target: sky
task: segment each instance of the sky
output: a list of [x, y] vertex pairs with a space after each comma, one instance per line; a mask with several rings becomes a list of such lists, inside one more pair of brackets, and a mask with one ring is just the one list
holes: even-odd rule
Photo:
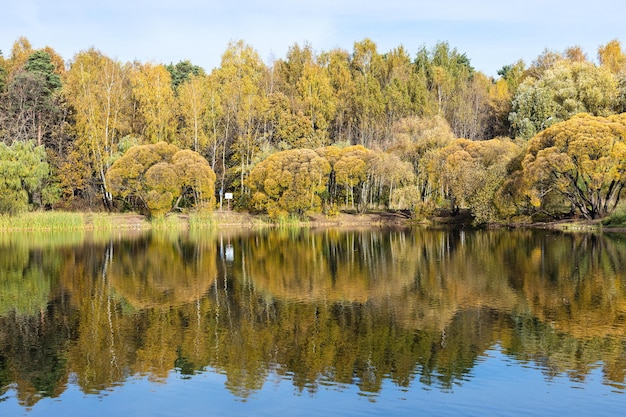
[[497, 70], [521, 59], [529, 64], [546, 49], [561, 52], [571, 46], [580, 46], [592, 61], [596, 60], [598, 47], [618, 38], [626, 50], [626, 0], [553, 0], [524, 0], [518, 1], [494, 0], [309, 0], [226, 0], [106, 0], [9, 0], [0, 9], [0, 49], [8, 59], [13, 43], [21, 36], [25, 36], [35, 49], [50, 46], [68, 62], [79, 52], [94, 47], [106, 55], [122, 62], [135, 61], [168, 64], [188, 60], [208, 71], [220, 65], [221, 57], [231, 41], [242, 40], [253, 47], [265, 63], [284, 58], [289, 46], [309, 44], [318, 53], [337, 48], [352, 51], [354, 43], [368, 38], [375, 42], [379, 53], [385, 53], [401, 45], [414, 57], [421, 47], [431, 48], [441, 41], [468, 57], [473, 67], [489, 76], [497, 77]]

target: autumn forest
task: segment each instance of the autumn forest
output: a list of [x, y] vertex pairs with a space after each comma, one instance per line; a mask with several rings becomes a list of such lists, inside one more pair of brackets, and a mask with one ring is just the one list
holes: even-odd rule
[[229, 207], [281, 218], [317, 212], [331, 216], [342, 210], [408, 210], [416, 219], [444, 210], [448, 213], [469, 212], [476, 224], [573, 217], [602, 219], [618, 210], [626, 178], [626, 54], [616, 39], [588, 53], [575, 46], [561, 52], [547, 49], [531, 62], [503, 63], [496, 80], [472, 68], [471, 58], [445, 42], [409, 49], [403, 46], [381, 52], [369, 38], [354, 43], [353, 50], [316, 51], [312, 45], [294, 44], [283, 58], [264, 64], [252, 45], [239, 41], [228, 44], [218, 67], [209, 71], [188, 61], [166, 64], [118, 61], [93, 48], [62, 58], [51, 46], [36, 50], [25, 37], [17, 39], [8, 55], [0, 54], [0, 215], [36, 210], [136, 212], [157, 218], [171, 212], [210, 211], [223, 208], [229, 195]]

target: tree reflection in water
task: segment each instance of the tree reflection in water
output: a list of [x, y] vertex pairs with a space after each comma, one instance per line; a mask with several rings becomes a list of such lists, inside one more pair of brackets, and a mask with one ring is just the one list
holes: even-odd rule
[[605, 383], [624, 393], [626, 361], [626, 276], [626, 238], [621, 235], [565, 234], [537, 231], [380, 230], [277, 230], [250, 232], [217, 232], [88, 237], [63, 241], [3, 236], [0, 260], [0, 384], [4, 392], [14, 386], [21, 405], [31, 406], [44, 396], [60, 396], [70, 380], [86, 393], [99, 393], [138, 374], [162, 382], [172, 371], [189, 376], [210, 369], [226, 374], [226, 388], [242, 400], [261, 388], [272, 374], [291, 380], [298, 391], [314, 393], [321, 384], [354, 384], [365, 394], [379, 392], [385, 379], [403, 387], [419, 384], [447, 389], [470, 378], [474, 367], [485, 352], [497, 345], [512, 359], [541, 368], [548, 379], [560, 374], [582, 383], [594, 368], [602, 367]]

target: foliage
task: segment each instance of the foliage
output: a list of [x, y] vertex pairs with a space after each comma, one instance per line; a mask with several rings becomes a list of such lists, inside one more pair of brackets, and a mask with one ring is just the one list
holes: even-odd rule
[[[164, 142], [203, 156], [216, 176], [220, 209], [226, 192], [234, 193], [236, 208], [247, 209], [258, 203], [247, 179], [255, 167], [277, 151], [315, 149], [331, 166], [324, 192], [318, 194], [325, 211], [376, 209], [406, 207], [426, 212], [456, 201], [489, 219], [496, 215], [528, 214], [534, 208], [523, 199], [526, 179], [519, 159], [488, 169], [474, 157], [455, 156], [447, 163], [440, 149], [449, 146], [454, 139], [485, 140], [509, 135], [524, 142], [549, 127], [583, 112], [604, 117], [626, 111], [626, 73], [620, 40], [612, 40], [598, 49], [599, 66], [589, 60], [581, 47], [571, 47], [562, 52], [546, 49], [527, 67], [522, 60], [502, 67], [495, 79], [474, 69], [468, 56], [445, 42], [421, 47], [413, 57], [402, 45], [383, 52], [370, 38], [355, 42], [350, 50], [336, 49], [318, 52], [309, 44], [291, 46], [285, 56], [266, 65], [251, 45], [235, 40], [226, 47], [219, 66], [208, 73], [188, 61], [166, 65], [136, 62], [121, 63], [93, 48], [77, 53], [67, 65], [52, 48], [34, 49], [26, 37], [16, 40], [9, 59], [0, 56], [0, 140], [5, 143], [34, 140], [46, 149], [51, 173], [46, 182], [57, 187], [43, 187], [33, 200], [52, 202], [60, 194], [62, 198], [56, 209], [116, 210], [106, 173], [131, 145]], [[178, 172], [168, 165], [158, 165], [143, 179], [147, 182], [163, 181], [149, 199], [163, 211], [173, 198], [173, 207], [212, 206], [205, 198], [214, 192], [194, 186], [176, 187]], [[541, 210], [566, 214], [569, 204], [555, 193], [546, 194]], [[147, 205], [138, 195], [121, 197], [125, 206], [147, 211]], [[483, 198], [496, 198], [490, 204], [469, 192], [479, 184], [493, 184]], [[435, 172], [430, 166], [447, 167], [458, 172]], [[475, 175], [459, 174], [472, 169], [469, 159], [477, 163]], [[503, 161], [510, 158], [509, 150], [503, 148]], [[492, 192], [505, 176], [504, 186]]]
[[147, 143], [155, 143], [163, 141], [170, 142], [175, 137], [176, 125], [174, 106], [175, 101], [171, 83], [171, 75], [163, 65], [144, 64], [133, 69], [130, 73], [130, 80], [132, 87], [132, 94], [138, 105], [138, 111], [140, 115], [139, 125], [140, 133]]
[[494, 222], [501, 217], [498, 208], [495, 203], [495, 194], [505, 180], [506, 166], [520, 151], [514, 143], [507, 139], [495, 139], [487, 141], [471, 141], [464, 139], [457, 139], [449, 145], [439, 149], [433, 153], [428, 165], [429, 179], [433, 186], [444, 190], [444, 197], [450, 201], [452, 210], [456, 211], [460, 208], [468, 208], [472, 213], [475, 222], [479, 224]]
[[617, 106], [617, 78], [609, 71], [603, 67], [598, 67], [588, 62], [572, 62], [568, 60], [560, 60], [543, 72], [540, 78], [529, 77], [519, 85], [512, 102], [512, 110], [509, 117], [515, 136], [525, 139], [529, 139], [546, 128], [554, 124], [568, 119], [576, 114], [584, 112], [600, 116], [606, 116], [613, 113]]
[[306, 149], [279, 151], [255, 166], [248, 179], [248, 185], [251, 190], [253, 198], [252, 203], [255, 209], [265, 211], [273, 218], [283, 217], [289, 214], [296, 214], [301, 215], [308, 211], [318, 211], [322, 208], [320, 194], [326, 190], [330, 166], [327, 160], [319, 156], [315, 151]]
[[168, 212], [179, 207], [182, 200], [188, 198], [189, 204], [198, 207], [212, 207], [214, 202], [214, 189], [215, 175], [204, 158], [190, 150], [180, 150], [174, 145], [169, 145], [164, 142], [160, 142], [156, 144], [138, 145], [130, 148], [124, 156], [117, 160], [107, 172], [106, 177], [110, 185], [112, 194], [121, 199], [134, 208], [147, 211], [151, 217], [161, 217]]
[[93, 48], [77, 54], [69, 70], [67, 84], [68, 101], [75, 111], [74, 131], [76, 139], [72, 144], [70, 152], [61, 170], [65, 175], [60, 176], [61, 184], [67, 199], [75, 195], [92, 193], [91, 188], [99, 189], [105, 205], [110, 208], [112, 199], [105, 175], [116, 154], [119, 141], [124, 137], [130, 128], [130, 94], [128, 88], [128, 68], [111, 59]]
[[164, 66], [170, 74], [172, 86], [173, 91], [177, 91], [180, 86], [195, 76], [196, 77], [200, 76], [205, 74], [203, 69], [201, 67], [194, 65], [188, 60], [178, 62], [177, 64], [171, 64]]
[[626, 136], [626, 115], [612, 116], [606, 118], [584, 114], [580, 114], [566, 121], [555, 125], [539, 134], [530, 141], [521, 165], [523, 180], [522, 192], [535, 209], [546, 209], [546, 201], [555, 196], [561, 198], [578, 211], [587, 219], [593, 219], [605, 216], [613, 211], [619, 202], [623, 188], [626, 183], [626, 144], [623, 140]]
[[37, 146], [32, 142], [16, 142], [10, 147], [0, 142], [0, 213], [15, 214], [27, 210], [30, 203], [36, 205], [49, 204], [55, 202], [50, 200], [42, 200], [42, 196], [53, 198], [54, 192], [44, 192], [49, 173], [49, 168], [46, 157], [45, 149], [41, 146]]

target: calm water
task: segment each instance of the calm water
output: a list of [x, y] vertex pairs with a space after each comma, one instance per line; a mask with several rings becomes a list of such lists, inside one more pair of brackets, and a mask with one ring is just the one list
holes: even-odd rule
[[322, 230], [241, 232], [161, 233], [129, 235], [45, 234], [0, 235], [0, 416], [108, 416], [121, 415], [174, 416], [289, 415], [610, 416], [623, 415], [626, 405], [626, 235], [570, 235], [540, 231], [378, 230]]

